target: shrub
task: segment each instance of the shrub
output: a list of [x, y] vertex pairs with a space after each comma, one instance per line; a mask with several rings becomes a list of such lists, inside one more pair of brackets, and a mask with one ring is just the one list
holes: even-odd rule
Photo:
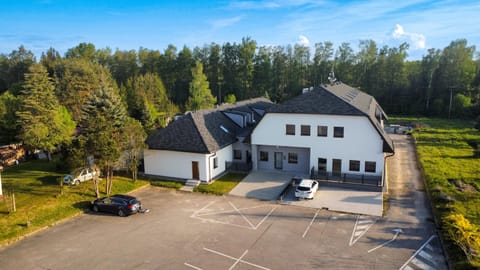
[[455, 213], [451, 213], [443, 219], [445, 229], [448, 235], [463, 251], [466, 255], [469, 261], [473, 266], [478, 267], [480, 266], [480, 228], [474, 224], [473, 224], [461, 214]]

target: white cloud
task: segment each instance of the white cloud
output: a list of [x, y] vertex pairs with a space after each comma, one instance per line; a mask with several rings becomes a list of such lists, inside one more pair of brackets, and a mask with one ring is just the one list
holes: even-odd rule
[[227, 27], [236, 23], [242, 20], [243, 16], [236, 16], [236, 17], [220, 19], [212, 21], [209, 23], [213, 26], [212, 27], [216, 29], [223, 28]]
[[306, 36], [302, 35], [300, 35], [297, 40], [296, 43], [304, 46], [308, 47], [310, 46], [310, 42], [308, 38]]
[[426, 39], [424, 35], [416, 33], [405, 32], [403, 26], [399, 24], [396, 24], [395, 28], [392, 33], [392, 37], [395, 39], [403, 40], [407, 40], [411, 41], [412, 44], [413, 42], [413, 48], [416, 49], [424, 49], [426, 44]]

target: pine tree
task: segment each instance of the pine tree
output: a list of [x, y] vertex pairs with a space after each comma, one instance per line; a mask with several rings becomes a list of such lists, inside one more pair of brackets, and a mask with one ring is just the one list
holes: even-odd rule
[[[81, 130], [81, 136], [86, 140], [86, 147], [89, 154], [93, 155], [95, 164], [101, 168], [105, 174], [107, 183], [106, 188], [107, 195], [109, 195], [113, 184], [112, 179], [113, 173], [113, 169], [121, 154], [122, 146], [122, 133], [126, 117], [126, 110], [117, 90], [103, 83], [100, 88], [95, 91], [88, 99], [82, 109], [82, 116], [80, 124]], [[96, 195], [99, 197], [98, 186], [98, 181], [94, 181]]]
[[193, 78], [190, 84], [189, 91], [190, 95], [186, 104], [187, 110], [192, 110], [192, 111], [204, 109], [213, 107], [217, 99], [212, 95], [209, 87], [209, 83], [203, 71], [203, 65], [199, 62], [197, 62], [195, 67], [192, 70], [192, 76]]
[[44, 150], [47, 154], [50, 161], [50, 153], [62, 144], [69, 143], [76, 125], [65, 107], [60, 106], [57, 98], [54, 93], [54, 86], [48, 75], [47, 71], [41, 64], [34, 64], [29, 69], [29, 73], [26, 74], [21, 97], [22, 100], [20, 109], [17, 113], [19, 124], [21, 128], [19, 137], [28, 148]]

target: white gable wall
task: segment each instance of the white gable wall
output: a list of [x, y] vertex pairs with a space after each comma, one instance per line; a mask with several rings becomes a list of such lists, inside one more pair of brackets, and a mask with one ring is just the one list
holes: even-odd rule
[[[148, 175], [163, 176], [182, 179], [192, 179], [192, 161], [197, 161], [199, 168], [199, 177], [202, 182], [209, 182], [213, 178], [219, 175], [225, 171], [225, 161], [231, 161], [233, 155], [232, 146], [230, 145], [220, 150], [213, 154], [205, 154], [173, 151], [148, 149], [144, 150], [144, 155], [145, 173]], [[218, 167], [214, 169], [214, 158], [216, 157], [218, 161]]]
[[[376, 162], [376, 175], [381, 175], [384, 163], [383, 140], [367, 117], [360, 116], [323, 115], [303, 114], [267, 113], [254, 130], [252, 134], [252, 145], [281, 146], [310, 148], [310, 167], [314, 166], [317, 171], [318, 158], [327, 158], [327, 171], [332, 172], [332, 159], [342, 159], [342, 173], [364, 173], [364, 161], [372, 161]], [[361, 160], [360, 172], [349, 172], [349, 160]], [[317, 126], [328, 126], [328, 132], [327, 137], [321, 137], [317, 136]], [[333, 133], [334, 127], [344, 127], [344, 138], [334, 138]], [[301, 125], [310, 125], [310, 136], [301, 136]], [[291, 124], [295, 125], [295, 135], [286, 135], [286, 124]]]

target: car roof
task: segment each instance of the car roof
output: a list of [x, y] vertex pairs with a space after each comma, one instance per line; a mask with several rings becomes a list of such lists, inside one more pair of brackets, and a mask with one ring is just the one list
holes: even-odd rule
[[119, 198], [129, 200], [135, 199], [136, 200], [137, 198], [133, 196], [120, 194], [116, 194], [111, 196], [112, 197]]
[[314, 182], [316, 181], [309, 179], [302, 179], [302, 180], [299, 185], [300, 186], [311, 187], [313, 183]]

